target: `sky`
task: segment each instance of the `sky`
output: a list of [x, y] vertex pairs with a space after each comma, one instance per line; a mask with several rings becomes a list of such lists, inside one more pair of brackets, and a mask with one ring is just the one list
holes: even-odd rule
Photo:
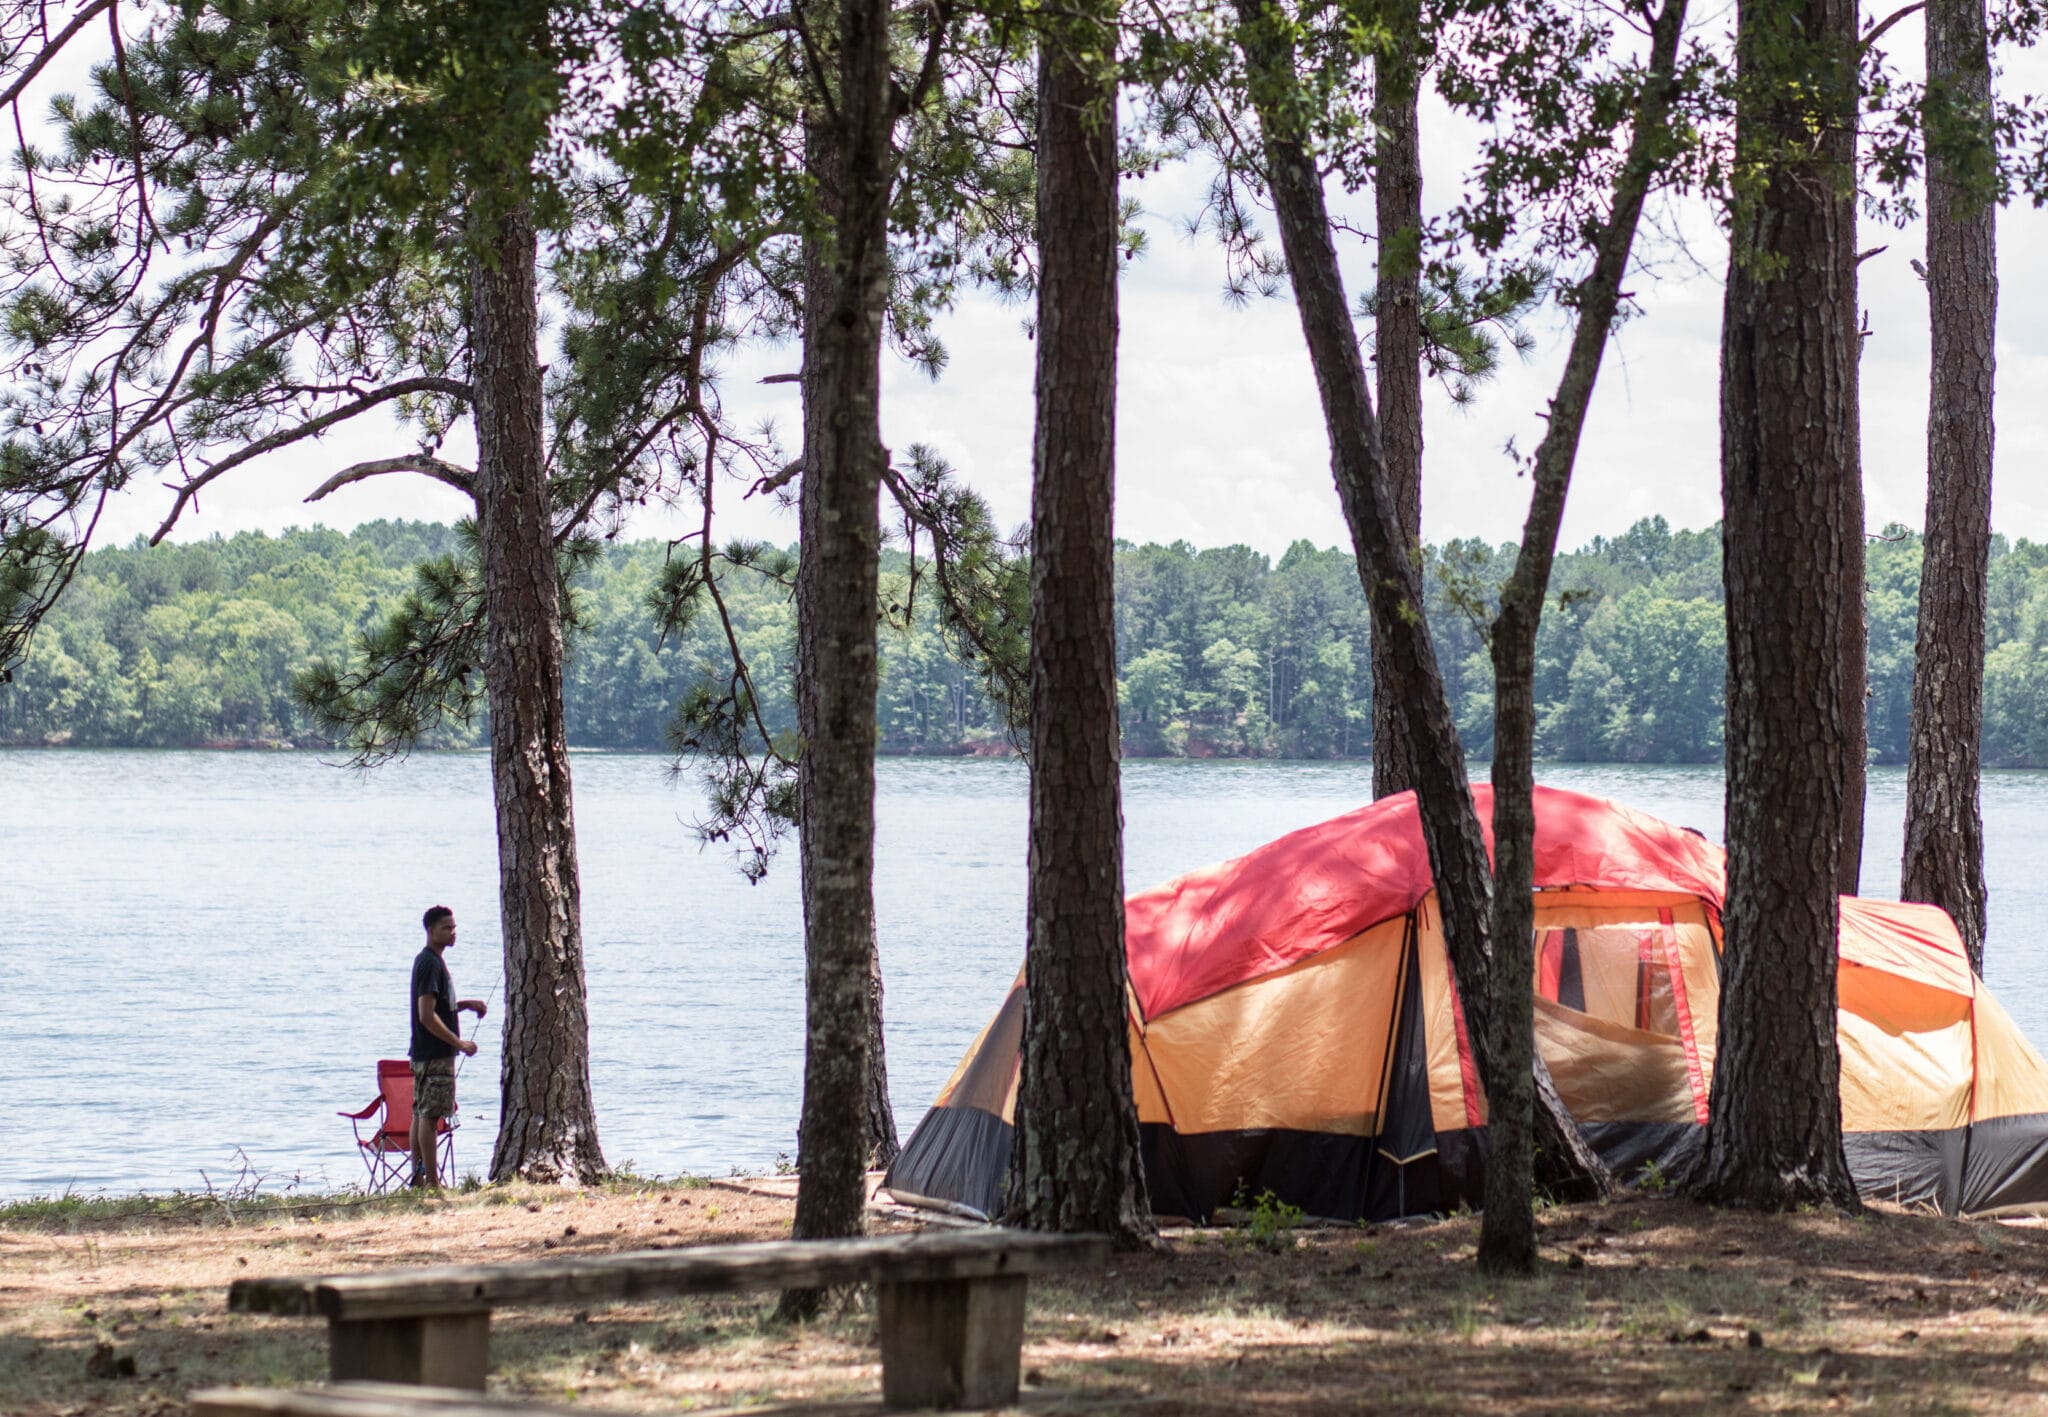
[[[1332, 482], [1320, 410], [1290, 293], [1235, 306], [1224, 297], [1223, 256], [1211, 237], [1185, 234], [1206, 176], [1184, 167], [1126, 184], [1146, 210], [1147, 251], [1125, 267], [1121, 291], [1116, 534], [1133, 542], [1185, 540], [1201, 548], [1242, 543], [1276, 558], [1294, 541], [1348, 545]], [[1719, 321], [1726, 248], [1704, 203], [1665, 208], [1663, 225], [1684, 235], [1684, 251], [1645, 232], [1637, 251], [1654, 259], [1629, 284], [1640, 310], [1611, 340], [1582, 446], [1560, 542], [1568, 549], [1659, 514], [1676, 527], [1701, 528], [1718, 519], [1717, 382]], [[1033, 347], [1024, 330], [1028, 309], [969, 294], [938, 327], [952, 359], [938, 381], [885, 354], [883, 438], [899, 455], [914, 441], [932, 445], [991, 502], [1000, 525], [1019, 526], [1028, 518]], [[1526, 361], [1512, 355], [1467, 409], [1433, 388], [1425, 410], [1424, 537], [1517, 540], [1528, 489], [1503, 447], [1533, 448], [1563, 355], [1566, 327], [1547, 313], [1530, 323], [1539, 345]], [[1862, 301], [1870, 331], [1862, 363], [1867, 529], [1923, 522], [1928, 349], [1926, 292], [1908, 262], [1924, 256], [1924, 233], [1865, 221], [1858, 246], [1886, 248], [1862, 264]], [[382, 517], [453, 519], [466, 511], [461, 494], [416, 476], [381, 477], [344, 489], [312, 508], [301, 499], [338, 467], [409, 448], [403, 432], [380, 426], [293, 449], [217, 482], [174, 533], [181, 539], [318, 524], [344, 528]], [[2038, 473], [2048, 446], [2048, 334], [2031, 317], [2048, 296], [2048, 279], [2033, 253], [2048, 248], [2048, 216], [2024, 206], [2002, 213], [1994, 527], [2009, 536], [2048, 540], [2048, 487]], [[788, 346], [739, 350], [722, 370], [725, 400], [745, 424], [772, 419], [791, 442], [798, 422], [795, 385], [760, 385], [762, 376], [795, 371], [798, 351]], [[1448, 205], [1471, 149], [1472, 130], [1446, 113], [1424, 109], [1425, 204]], [[734, 484], [719, 489], [721, 534], [794, 541], [794, 515]], [[171, 502], [170, 492], [150, 484], [125, 493], [103, 522], [104, 545], [156, 530]], [[2048, 68], [2041, 56], [2023, 56], [2000, 77], [2001, 86], [2041, 90]], [[1923, 42], [1917, 16], [1893, 28], [1888, 39], [1908, 72]], [[1343, 251], [1352, 292], [1371, 284], [1371, 250], [1355, 240]], [[653, 515], [633, 524], [627, 535], [675, 534], [683, 525]], [[471, 454], [458, 435], [443, 452], [461, 462]]]

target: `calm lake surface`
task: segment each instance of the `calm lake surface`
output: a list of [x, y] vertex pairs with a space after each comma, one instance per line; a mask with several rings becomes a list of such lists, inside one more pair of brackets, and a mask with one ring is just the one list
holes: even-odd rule
[[[427, 903], [455, 909], [461, 936], [448, 957], [460, 994], [491, 1000], [478, 1058], [464, 1067], [458, 1171], [483, 1170], [495, 1126], [500, 963], [488, 767], [481, 754], [428, 754], [364, 775], [307, 755], [0, 750], [0, 1093], [8, 1110], [0, 1196], [187, 1188], [234, 1179], [241, 1147], [267, 1186], [340, 1187], [362, 1178], [345, 1120], [374, 1094], [374, 1060], [405, 1052], [408, 971]], [[606, 1157], [648, 1173], [761, 1171], [794, 1147], [802, 1064], [801, 936], [794, 855], [750, 887], [721, 848], [700, 849], [691, 833], [695, 789], [672, 784], [661, 757], [578, 755], [576, 769], [596, 1100]], [[878, 901], [893, 1092], [904, 1136], [1005, 992], [1020, 963], [1026, 779], [1012, 761], [892, 759], [880, 764]], [[1132, 762], [1126, 771], [1127, 883], [1137, 890], [1361, 804], [1370, 793], [1364, 764]], [[1992, 891], [1988, 981], [2038, 1046], [2048, 1041], [2048, 772], [1986, 774], [1984, 794]], [[1617, 799], [1720, 838], [1720, 769], [1548, 766], [1542, 781]], [[1904, 787], [1902, 771], [1873, 770], [1864, 883], [1869, 895], [1895, 895]]]

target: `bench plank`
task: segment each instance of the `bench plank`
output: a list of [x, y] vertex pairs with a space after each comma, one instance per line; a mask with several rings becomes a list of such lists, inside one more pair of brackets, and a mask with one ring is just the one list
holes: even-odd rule
[[1100, 1264], [1111, 1253], [1108, 1238], [990, 1230], [823, 1241], [761, 1243], [622, 1253], [499, 1264], [434, 1266], [393, 1272], [237, 1280], [230, 1289], [228, 1307], [235, 1312], [359, 1320], [473, 1311], [507, 1305], [577, 1304], [771, 1288], [826, 1288], [870, 1282], [891, 1285], [989, 1278]]
[[552, 1405], [484, 1397], [473, 1391], [377, 1382], [345, 1383], [321, 1390], [289, 1391], [266, 1389], [211, 1389], [190, 1394], [190, 1417], [590, 1417], [589, 1412]]

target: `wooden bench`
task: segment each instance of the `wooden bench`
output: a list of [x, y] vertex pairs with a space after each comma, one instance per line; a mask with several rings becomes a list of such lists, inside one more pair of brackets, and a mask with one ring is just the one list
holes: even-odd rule
[[356, 1274], [243, 1279], [231, 1285], [230, 1312], [327, 1318], [332, 1381], [369, 1380], [481, 1391], [486, 1384], [490, 1313], [497, 1307], [596, 1303], [764, 1289], [811, 1289], [873, 1284], [878, 1293], [884, 1401], [894, 1407], [982, 1408], [1008, 1405], [1017, 1396], [1027, 1276], [1035, 1272], [1103, 1263], [1110, 1252], [1108, 1238], [986, 1230], [830, 1241], [782, 1242], [646, 1251], [501, 1264], [441, 1266]]

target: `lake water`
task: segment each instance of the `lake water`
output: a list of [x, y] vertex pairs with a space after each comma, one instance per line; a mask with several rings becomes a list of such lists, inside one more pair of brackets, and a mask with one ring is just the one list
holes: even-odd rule
[[[337, 1187], [361, 1179], [346, 1122], [333, 1115], [374, 1095], [374, 1059], [404, 1054], [407, 978], [425, 905], [442, 901], [457, 911], [461, 938], [448, 957], [460, 994], [490, 999], [479, 1058], [465, 1069], [458, 1170], [483, 1169], [495, 1125], [499, 958], [493, 823], [483, 756], [428, 753], [370, 774], [352, 773], [305, 754], [0, 751], [0, 1098], [8, 1111], [0, 1196], [194, 1187], [235, 1177], [239, 1146], [271, 1186]], [[576, 762], [595, 1094], [606, 1157], [648, 1173], [760, 1171], [794, 1148], [802, 1065], [801, 933], [794, 855], [749, 887], [721, 849], [700, 850], [689, 829], [697, 797], [671, 782], [661, 757], [578, 755]], [[880, 764], [878, 897], [893, 1094], [904, 1136], [1003, 995], [1021, 962], [1026, 779], [1014, 761], [891, 759]], [[1127, 883], [1138, 889], [1359, 805], [1370, 793], [1364, 764], [1132, 762], [1126, 767]], [[1984, 778], [1992, 912], [1988, 980], [2033, 1039], [2048, 1043], [2048, 773], [1993, 773]], [[1539, 772], [1544, 782], [1613, 797], [1720, 838], [1720, 769], [1556, 766]], [[1865, 889], [1896, 893], [1904, 774], [1873, 771]]]

